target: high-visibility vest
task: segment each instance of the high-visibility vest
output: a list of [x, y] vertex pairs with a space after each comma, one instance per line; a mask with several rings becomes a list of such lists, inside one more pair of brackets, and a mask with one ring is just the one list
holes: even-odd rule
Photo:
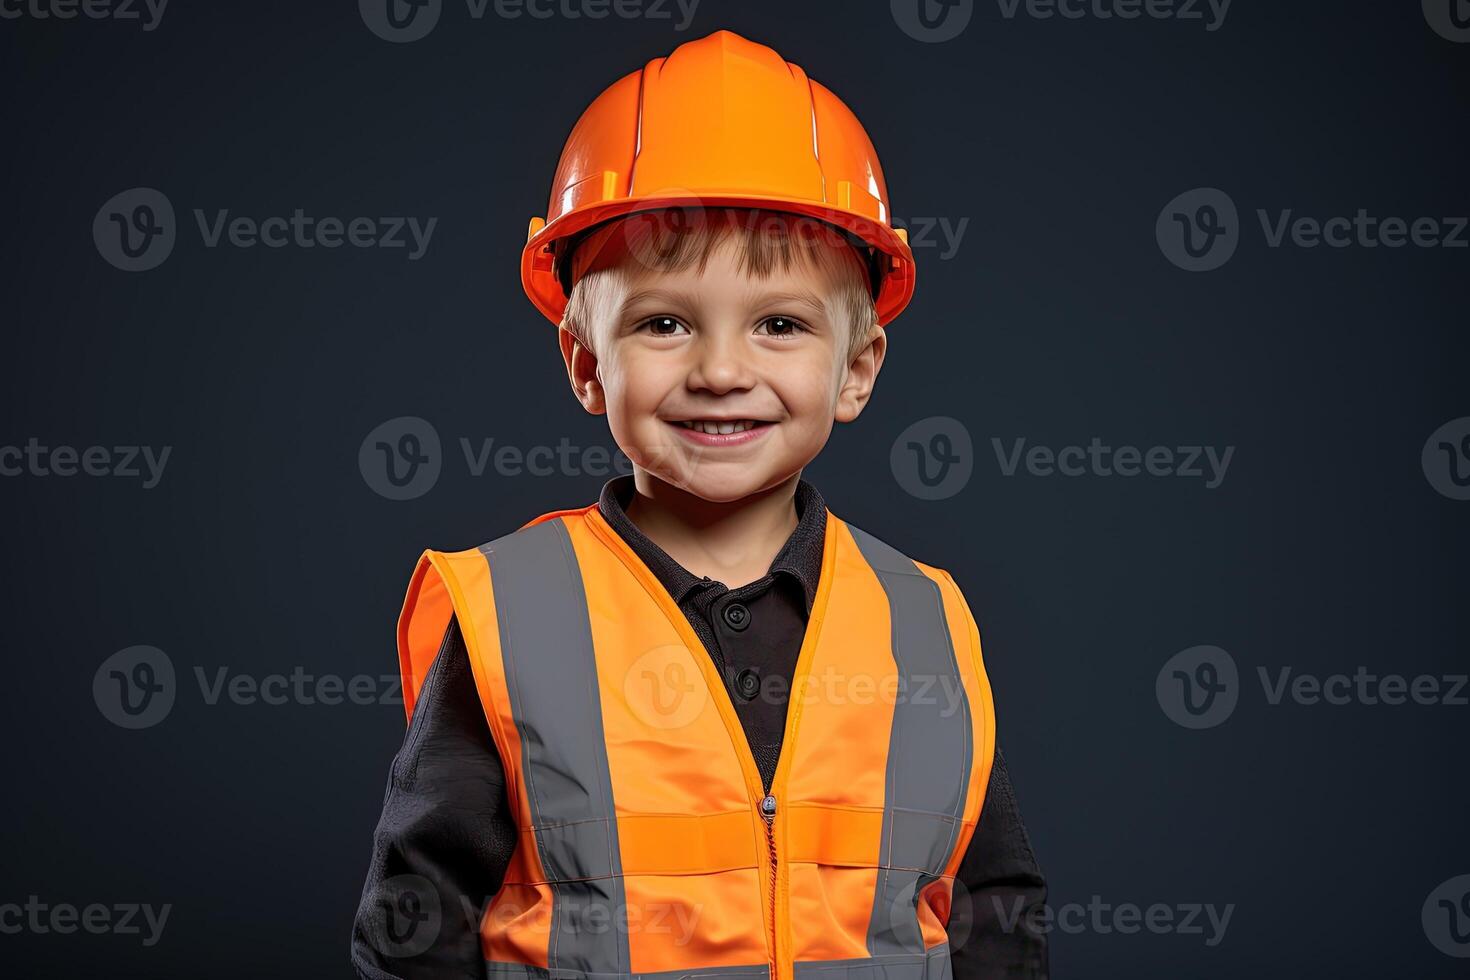
[[793, 676], [779, 763], [768, 795], [719, 671], [673, 598], [593, 505], [543, 514], [511, 533], [470, 551], [424, 553], [411, 580], [397, 635], [408, 717], [453, 614], [460, 622], [482, 706], [505, 770], [507, 801], [520, 833], [503, 882], [477, 922], [488, 975], [519, 980], [679, 978], [950, 980], [948, 923], [955, 875], [982, 810], [996, 740], [992, 703], [974, 619], [949, 573], [915, 561], [828, 511], [819, 584]]

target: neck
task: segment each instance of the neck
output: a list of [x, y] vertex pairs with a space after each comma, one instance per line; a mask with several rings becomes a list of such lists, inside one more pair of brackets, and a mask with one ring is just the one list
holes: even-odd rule
[[774, 486], [729, 502], [709, 501], [666, 482], [637, 467], [634, 474], [635, 494], [624, 509], [631, 521], [672, 558], [696, 576], [708, 576], [733, 589], [765, 576], [777, 553], [793, 533], [798, 523], [794, 500], [800, 472]]

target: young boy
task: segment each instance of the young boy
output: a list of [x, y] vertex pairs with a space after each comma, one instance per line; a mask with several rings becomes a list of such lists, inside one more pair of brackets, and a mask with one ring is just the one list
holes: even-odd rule
[[1045, 977], [1045, 939], [1024, 925], [1046, 894], [1005, 774], [975, 622], [952, 578], [835, 516], [801, 474], [839, 422], [853, 421], [867, 404], [887, 349], [885, 328], [913, 295], [913, 253], [891, 223], [886, 186], [869, 138], [842, 102], [772, 50], [723, 31], [684, 45], [616, 83], [586, 110], [567, 142], [553, 185], [549, 222], [534, 219], [522, 266], [528, 295], [555, 324], [573, 392], [589, 412], [604, 415], [635, 472], [606, 482], [597, 503], [548, 513], [473, 551], [426, 552], [412, 578], [398, 633], [410, 728], [392, 769], [351, 950], [360, 977], [634, 978], [912, 978]]

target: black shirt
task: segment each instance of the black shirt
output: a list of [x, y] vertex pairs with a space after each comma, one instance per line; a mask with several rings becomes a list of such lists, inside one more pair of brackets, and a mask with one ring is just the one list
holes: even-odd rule
[[[505, 775], [485, 719], [458, 624], [451, 620], [439, 653], [426, 677], [402, 748], [393, 761], [367, 880], [353, 931], [352, 958], [360, 976], [370, 980], [479, 977], [483, 974], [478, 919], [499, 888], [518, 835], [505, 795]], [[732, 590], [712, 578], [694, 576], [648, 538], [625, 513], [635, 487], [631, 475], [607, 480], [598, 501], [599, 512], [655, 575], [687, 617], [723, 677], [768, 793], [784, 736], [787, 695], [820, 575], [826, 520], [825, 501], [812, 484], [800, 479], [794, 496], [798, 525], [761, 578]], [[1029, 911], [1045, 902], [1045, 885], [1020, 818], [1003, 757], [997, 748], [982, 816], [956, 875], [955, 900], [949, 923], [954, 980], [1047, 977], [1046, 935], [1026, 929]], [[426, 881], [441, 902], [440, 928], [428, 949], [399, 944], [385, 903], [395, 902], [403, 881]]]
[[770, 564], [766, 576], [734, 589], [708, 577], [695, 577], [649, 539], [626, 515], [625, 507], [634, 491], [631, 475], [607, 481], [599, 500], [599, 512], [657, 577], [683, 611], [720, 671], [768, 792], [772, 783], [785, 726], [787, 697], [821, 571], [826, 520], [826, 502], [811, 484], [801, 479], [794, 494], [798, 525]]

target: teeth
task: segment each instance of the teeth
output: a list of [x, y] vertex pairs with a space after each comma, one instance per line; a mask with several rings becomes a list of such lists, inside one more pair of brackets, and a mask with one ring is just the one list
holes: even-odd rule
[[752, 428], [756, 423], [752, 420], [744, 420], [717, 422], [710, 421], [693, 420], [679, 422], [683, 426], [710, 434], [728, 434], [738, 431], [742, 431]]

